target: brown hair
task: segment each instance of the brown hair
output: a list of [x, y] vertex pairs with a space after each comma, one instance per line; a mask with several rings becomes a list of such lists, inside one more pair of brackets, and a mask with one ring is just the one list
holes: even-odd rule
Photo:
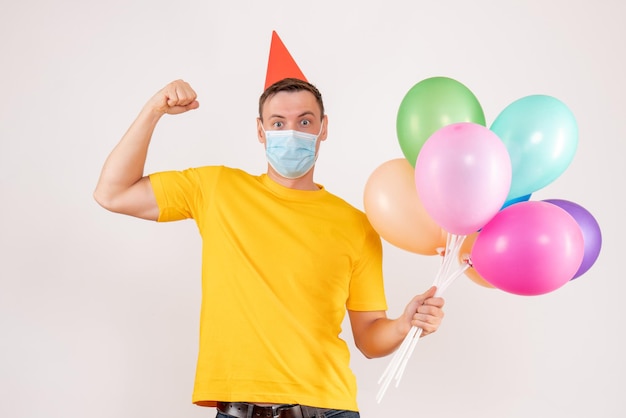
[[314, 85], [305, 81], [295, 78], [286, 78], [276, 82], [268, 87], [259, 98], [259, 117], [262, 121], [262, 109], [265, 102], [276, 94], [283, 91], [288, 92], [308, 91], [313, 94], [320, 108], [322, 119], [324, 115], [324, 107], [321, 93], [319, 91]]

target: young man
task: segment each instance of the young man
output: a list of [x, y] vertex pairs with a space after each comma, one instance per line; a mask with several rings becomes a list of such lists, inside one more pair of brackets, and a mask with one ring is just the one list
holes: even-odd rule
[[193, 88], [182, 80], [173, 81], [151, 98], [106, 160], [94, 196], [99, 204], [111, 211], [158, 222], [194, 218], [203, 240], [201, 330], [193, 403], [218, 407], [218, 417], [358, 417], [355, 378], [349, 367], [349, 349], [339, 335], [347, 308], [356, 347], [368, 358], [390, 355], [401, 343], [412, 326], [421, 327], [424, 336], [437, 330], [443, 317], [443, 299], [434, 297], [434, 287], [412, 299], [398, 319], [387, 319], [383, 286], [381, 241], [364, 214], [313, 181], [314, 167], [321, 142], [327, 139], [328, 121], [320, 92], [309, 82], [289, 77], [270, 85], [260, 97], [257, 123], [258, 139], [265, 147], [268, 161], [267, 174], [255, 175], [221, 165], [143, 175], [149, 142], [159, 119], [165, 114], [179, 114], [200, 107]]

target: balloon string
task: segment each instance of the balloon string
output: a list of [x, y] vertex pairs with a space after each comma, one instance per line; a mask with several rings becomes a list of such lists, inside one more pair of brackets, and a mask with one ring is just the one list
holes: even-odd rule
[[[462, 244], [466, 236], [447, 233], [446, 246], [439, 269], [434, 280], [433, 285], [437, 287], [435, 296], [441, 296], [447, 288], [454, 280], [460, 276], [471, 266], [469, 260], [465, 260], [460, 267], [455, 261], [459, 260], [459, 255]], [[408, 333], [394, 355], [391, 361], [381, 376], [378, 382], [381, 386], [376, 398], [377, 402], [380, 403], [392, 380], [396, 379], [396, 387], [398, 387], [409, 360], [421, 336], [423, 329], [413, 326]]]

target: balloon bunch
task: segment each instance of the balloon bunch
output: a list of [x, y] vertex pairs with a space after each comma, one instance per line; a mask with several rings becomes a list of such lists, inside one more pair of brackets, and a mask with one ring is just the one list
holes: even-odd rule
[[[490, 128], [486, 127], [484, 112], [475, 95], [459, 81], [445, 77], [434, 77], [420, 81], [409, 90], [400, 104], [396, 126], [398, 141], [405, 157], [384, 162], [370, 176], [363, 191], [365, 212], [375, 230], [392, 245], [422, 255], [442, 255], [442, 261], [434, 283], [438, 296], [458, 277], [464, 273], [478, 285], [520, 295], [538, 295], [553, 291], [587, 271], [594, 263], [600, 253], [601, 237], [599, 225], [588, 211], [576, 203], [559, 199], [530, 201], [531, 194], [558, 178], [572, 161], [578, 142], [577, 126], [573, 114], [561, 101], [546, 95], [527, 96], [511, 103], [496, 118]], [[379, 403], [393, 378], [399, 381], [422, 331], [414, 327], [407, 336], [381, 378], [382, 385], [377, 398]]]

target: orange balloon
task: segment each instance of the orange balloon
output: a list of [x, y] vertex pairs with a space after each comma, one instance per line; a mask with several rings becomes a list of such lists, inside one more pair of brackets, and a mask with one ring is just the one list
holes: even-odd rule
[[420, 201], [416, 190], [414, 169], [404, 157], [385, 162], [376, 169], [370, 176], [366, 184], [364, 192], [364, 206], [366, 214], [370, 222], [379, 235], [391, 244], [408, 251], [424, 255], [434, 255], [438, 253], [438, 249], [445, 248], [447, 234], [428, 214]]
[[[471, 255], [471, 251], [475, 241], [479, 234], [479, 232], [474, 232], [473, 234], [467, 235], [462, 244], [459, 253], [459, 262], [464, 263], [469, 259]], [[488, 288], [495, 288], [482, 277], [473, 267], [469, 267], [469, 268], [465, 270], [465, 275], [471, 279], [475, 283]]]

